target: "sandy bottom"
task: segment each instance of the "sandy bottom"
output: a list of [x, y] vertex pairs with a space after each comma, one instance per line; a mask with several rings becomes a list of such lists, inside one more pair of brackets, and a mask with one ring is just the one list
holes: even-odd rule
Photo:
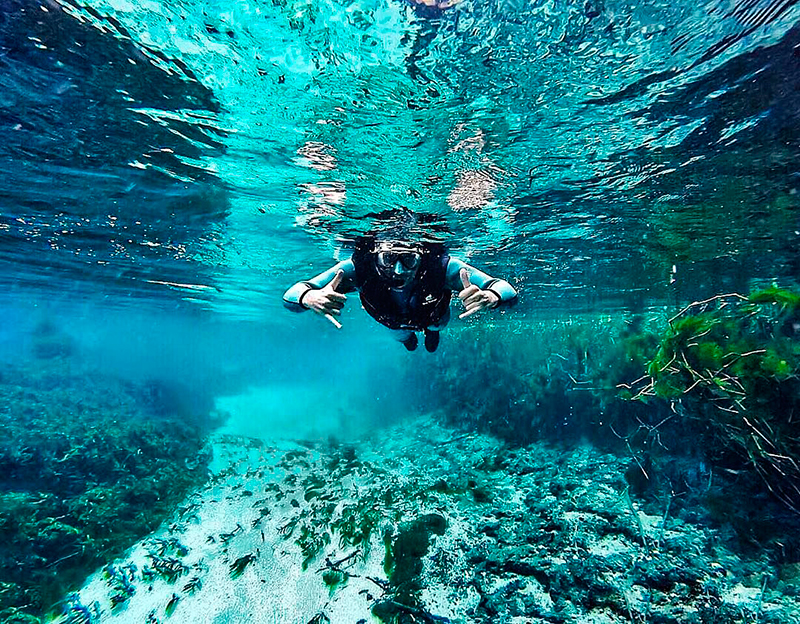
[[[557, 450], [540, 444], [512, 450], [492, 438], [440, 428], [431, 418], [414, 418], [345, 446], [329, 443], [266, 442], [228, 433], [248, 431], [248, 411], [278, 400], [273, 391], [254, 391], [249, 396], [221, 400], [220, 407], [231, 411], [233, 421], [213, 439], [213, 476], [205, 487], [191, 496], [159, 530], [133, 547], [125, 557], [91, 576], [72, 602], [72, 615], [84, 609], [97, 622], [149, 622], [319, 624], [355, 624], [375, 621], [372, 606], [398, 596], [384, 565], [384, 534], [396, 536], [423, 514], [445, 519], [443, 534], [431, 534], [421, 556], [412, 622], [581, 622], [585, 623], [660, 622], [800, 622], [800, 603], [792, 591], [792, 568], [771, 565], [767, 558], [749, 559], [727, 547], [723, 532], [664, 514], [645, 513], [637, 500], [631, 498], [623, 476], [630, 460], [599, 453], [589, 447]], [[324, 430], [320, 422], [301, 432], [283, 416], [274, 421], [277, 437], [319, 438]], [[343, 519], [350, 513], [365, 528], [362, 543], [343, 540]], [[324, 572], [341, 569], [348, 582], [330, 589], [323, 581]], [[294, 397], [296, 406], [317, 404], [313, 396]]]

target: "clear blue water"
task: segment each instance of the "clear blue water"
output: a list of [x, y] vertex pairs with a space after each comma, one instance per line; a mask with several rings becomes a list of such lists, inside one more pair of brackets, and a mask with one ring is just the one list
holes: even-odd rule
[[0, 28], [1, 221], [2, 289], [12, 300], [88, 300], [106, 305], [163, 306], [282, 324], [279, 294], [295, 279], [330, 265], [342, 240], [375, 226], [376, 214], [402, 206], [428, 218], [422, 234], [446, 241], [454, 251], [518, 284], [523, 294], [520, 315], [548, 310], [633, 308], [748, 286], [750, 281], [797, 275], [798, 199], [797, 7], [794, 2], [465, 2], [441, 14], [424, 14], [401, 2], [85, 2], [4, 0]]
[[420, 237], [444, 241], [455, 254], [517, 286], [521, 302], [506, 319], [515, 322], [677, 306], [707, 296], [797, 278], [800, 242], [798, 56], [800, 7], [793, 2], [475, 2], [468, 0], [447, 11], [422, 11], [400, 0], [287, 2], [2, 1], [0, 16], [0, 263], [0, 355], [19, 358], [38, 322], [55, 322], [103, 367], [137, 378], [173, 378], [212, 395], [253, 384], [298, 382], [363, 391], [374, 400], [405, 356], [353, 301], [346, 310], [341, 333], [315, 317], [286, 313], [280, 300], [285, 287], [330, 266], [354, 236], [380, 226], [389, 212], [404, 208], [418, 215]]
[[387, 214], [400, 209], [417, 214], [420, 237], [445, 242], [453, 253], [515, 285], [521, 302], [500, 321], [520, 324], [520, 340], [532, 340], [524, 324], [550, 319], [566, 322], [576, 314], [674, 310], [696, 299], [771, 283], [795, 284], [800, 272], [800, 5], [794, 0], [687, 0], [632, 2], [613, 0], [464, 0], [446, 11], [424, 10], [399, 0], [242, 0], [238, 1], [0, 0], [0, 361], [18, 361], [28, 352], [42, 322], [53, 323], [79, 345], [83, 359], [130, 380], [168, 379], [190, 389], [198, 404], [268, 386], [282, 391], [251, 399], [270, 418], [238, 423], [245, 434], [281, 427], [301, 412], [334, 422], [354, 406], [383, 423], [408, 411], [407, 397], [396, 373], [409, 357], [353, 302], [338, 332], [321, 319], [285, 312], [280, 297], [288, 285], [325, 269], [346, 254], [350, 240], [385, 223]]

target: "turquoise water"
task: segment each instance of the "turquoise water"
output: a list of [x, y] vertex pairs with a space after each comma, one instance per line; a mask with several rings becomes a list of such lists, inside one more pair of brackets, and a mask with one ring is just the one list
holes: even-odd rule
[[677, 287], [681, 298], [797, 273], [796, 151], [797, 121], [795, 54], [798, 9], [793, 2], [599, 4], [544, 2], [469, 3], [427, 18], [403, 3], [55, 3], [51, 6], [9, 1], [3, 19], [3, 217], [5, 290], [23, 297], [59, 293], [116, 304], [134, 299], [217, 312], [226, 318], [271, 318], [278, 314], [278, 294], [297, 277], [327, 266], [344, 239], [375, 226], [375, 214], [403, 206], [430, 219], [422, 234], [445, 240], [453, 250], [523, 286], [523, 312], [556, 307], [603, 309], [671, 301]]
[[[39, 449], [39, 467], [67, 455], [56, 434], [62, 424], [165, 418], [198, 427], [187, 455], [198, 455], [207, 434], [336, 445], [435, 411], [447, 425], [499, 436], [505, 443], [586, 443], [585, 421], [604, 421], [598, 404], [573, 398], [600, 378], [591, 371], [616, 370], [620, 382], [638, 377], [612, 346], [621, 344], [619, 322], [632, 328], [664, 321], [695, 300], [772, 285], [796, 289], [800, 266], [800, 71], [800, 5], [793, 0], [673, 2], [466, 0], [442, 11], [395, 0], [236, 1], [0, 0], [0, 360], [6, 397], [0, 413], [14, 432], [0, 453], [4, 506], [28, 510], [37, 494], [88, 496], [69, 479], [38, 486], [23, 449]], [[451, 322], [437, 356], [406, 352], [350, 298], [338, 331], [320, 317], [287, 313], [280, 298], [287, 287], [346, 258], [357, 236], [388, 226], [399, 213], [414, 216], [416, 237], [445, 243], [452, 254], [514, 285], [521, 299], [515, 308]], [[5, 570], [86, 557], [67, 589], [152, 531], [196, 483], [169, 492], [171, 503], [108, 549], [69, 544], [10, 565], [15, 546], [0, 548]], [[403, 473], [445, 479], [449, 454], [433, 467], [408, 467], [395, 429], [387, 447], [371, 446], [364, 453], [402, 457]], [[487, 514], [441, 503], [459, 527]], [[645, 622], [651, 611], [617, 605], [614, 618]], [[770, 565], [798, 565], [796, 542], [779, 557], [768, 549]], [[544, 621], [571, 621], [568, 608], [539, 606]], [[493, 621], [484, 603], [470, 617], [452, 612], [453, 621]], [[42, 438], [24, 438], [26, 423], [44, 415]], [[694, 485], [716, 471], [696, 462], [690, 470]], [[504, 488], [539, 488], [512, 471]], [[3, 592], [1, 606], [24, 607], [27, 600]], [[725, 479], [743, 468], [717, 456]], [[139, 448], [127, 437], [118, 470]], [[32, 611], [41, 614], [59, 598], [47, 593]], [[775, 378], [794, 380], [799, 371], [773, 367]], [[477, 442], [462, 453], [488, 452], [494, 442]], [[75, 514], [60, 501], [46, 517]], [[547, 417], [518, 418], [535, 404]], [[173, 448], [163, 461], [189, 461]], [[512, 611], [500, 609], [495, 621], [511, 621]], [[519, 491], [503, 504], [521, 504]], [[730, 586], [748, 575], [737, 569]]]

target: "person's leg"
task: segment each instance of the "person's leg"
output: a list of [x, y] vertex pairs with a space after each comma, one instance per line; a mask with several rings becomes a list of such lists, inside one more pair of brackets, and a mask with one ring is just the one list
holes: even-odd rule
[[409, 330], [399, 330], [390, 330], [393, 338], [402, 343], [408, 351], [414, 351], [418, 345], [418, 338], [416, 332]]
[[437, 350], [440, 340], [440, 331], [444, 329], [449, 322], [450, 318], [449, 308], [445, 315], [434, 324], [428, 326], [424, 331], [424, 341], [425, 347], [428, 352], [434, 352]]
[[433, 330], [426, 328], [424, 332], [424, 344], [427, 351], [432, 353], [436, 351], [438, 347], [440, 340], [440, 332], [437, 330]]

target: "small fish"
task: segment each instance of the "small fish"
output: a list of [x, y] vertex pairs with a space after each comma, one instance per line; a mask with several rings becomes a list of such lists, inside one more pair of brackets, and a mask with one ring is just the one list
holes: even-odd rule
[[174, 612], [180, 599], [180, 597], [176, 594], [174, 592], [172, 596], [165, 607], [165, 616], [170, 617]]
[[183, 592], [191, 594], [197, 591], [202, 588], [202, 582], [199, 576], [194, 576], [185, 584], [183, 588]]
[[252, 553], [243, 556], [239, 558], [232, 563], [230, 567], [230, 574], [232, 578], [238, 578], [242, 574], [249, 564], [256, 560], [256, 556]]

